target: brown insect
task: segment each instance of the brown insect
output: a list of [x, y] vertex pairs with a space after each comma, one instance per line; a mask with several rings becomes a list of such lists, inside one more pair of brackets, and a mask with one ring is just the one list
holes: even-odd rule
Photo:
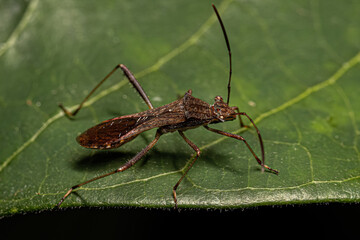
[[[145, 92], [140, 85], [134, 76], [126, 66], [122, 64], [117, 65], [85, 98], [74, 112], [70, 112], [60, 104], [59, 105], [66, 115], [70, 117], [76, 115], [93, 92], [118, 69], [122, 70], [130, 82], [140, 95], [150, 109], [146, 111], [129, 115], [114, 118], [103, 122], [87, 130], [76, 138], [80, 145], [87, 148], [100, 149], [108, 149], [117, 148], [124, 144], [129, 142], [135, 138], [141, 133], [154, 128], [158, 128], [154, 140], [135, 156], [116, 170], [81, 183], [70, 188], [60, 201], [57, 206], [60, 206], [73, 190], [86, 184], [113, 174], [124, 171], [132, 166], [144, 156], [156, 143], [163, 134], [169, 133], [177, 131], [186, 142], [197, 154], [173, 188], [173, 198], [177, 209], [177, 203], [176, 190], [183, 179], [200, 155], [200, 149], [184, 135], [184, 131], [202, 126], [206, 129], [215, 133], [240, 140], [244, 142], [258, 163], [262, 168], [262, 172], [265, 168], [278, 175], [278, 171], [267, 166], [264, 162], [265, 158], [263, 142], [259, 131], [251, 118], [244, 112], [240, 112], [238, 107], [232, 107], [228, 106], [230, 97], [232, 68], [230, 44], [222, 21], [216, 7], [212, 5], [223, 32], [229, 55], [229, 73], [227, 102], [224, 102], [222, 97], [216, 95], [214, 104], [212, 105], [192, 96], [192, 91], [188, 90], [182, 98], [161, 107], [154, 108]], [[258, 157], [247, 142], [242, 136], [215, 129], [209, 127], [209, 124], [219, 123], [236, 119], [238, 115], [241, 127], [249, 127], [244, 125], [241, 116], [248, 118], [256, 130], [260, 144], [262, 160]]]

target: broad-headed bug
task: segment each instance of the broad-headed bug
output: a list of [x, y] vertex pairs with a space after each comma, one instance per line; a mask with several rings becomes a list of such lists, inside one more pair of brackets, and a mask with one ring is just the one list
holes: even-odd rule
[[[61, 105], [59, 105], [66, 115], [70, 117], [76, 115], [93, 92], [118, 69], [122, 70], [127, 78], [143, 99], [150, 109], [146, 111], [129, 115], [114, 118], [103, 122], [87, 130], [76, 138], [78, 142], [83, 147], [95, 149], [110, 149], [119, 147], [137, 137], [140, 133], [158, 127], [154, 140], [134, 157], [117, 169], [106, 174], [94, 178], [74, 186], [70, 188], [57, 205], [60, 206], [73, 190], [86, 184], [113, 174], [124, 171], [132, 166], [144, 156], [157, 142], [163, 134], [174, 132], [178, 132], [185, 141], [197, 154], [173, 188], [173, 197], [176, 209], [177, 203], [176, 190], [183, 179], [200, 155], [201, 151], [197, 146], [184, 135], [184, 131], [194, 128], [202, 126], [206, 129], [215, 133], [240, 140], [244, 142], [258, 163], [262, 168], [262, 172], [265, 168], [278, 175], [278, 171], [267, 166], [264, 162], [265, 158], [263, 141], [260, 132], [251, 118], [244, 112], [240, 112], [238, 107], [232, 107], [228, 106], [230, 97], [232, 68], [230, 44], [222, 21], [216, 7], [212, 5], [221, 27], [225, 40], [228, 51], [229, 59], [229, 67], [228, 94], [226, 103], [221, 96], [216, 96], [214, 104], [212, 105], [192, 96], [192, 91], [188, 90], [182, 98], [161, 107], [154, 108], [149, 98], [134, 76], [126, 66], [122, 64], [117, 65], [83, 100], [75, 111], [70, 112]], [[241, 115], [247, 117], [256, 130], [259, 140], [262, 160], [258, 157], [247, 142], [242, 136], [211, 128], [208, 126], [211, 124], [234, 120], [238, 115], [241, 127], [245, 127], [241, 119]]]

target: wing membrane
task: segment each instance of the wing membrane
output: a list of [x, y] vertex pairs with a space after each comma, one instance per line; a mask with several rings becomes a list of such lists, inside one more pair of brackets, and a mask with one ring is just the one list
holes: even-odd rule
[[149, 129], [143, 128], [136, 128], [145, 122], [151, 120], [147, 117], [123, 116], [125, 117], [116, 118], [105, 121], [89, 129], [77, 137], [77, 140], [83, 147], [99, 149], [105, 149], [116, 148], [130, 141], [136, 137], [142, 132]]

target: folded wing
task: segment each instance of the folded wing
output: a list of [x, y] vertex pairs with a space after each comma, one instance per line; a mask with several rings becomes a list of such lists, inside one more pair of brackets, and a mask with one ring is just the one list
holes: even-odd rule
[[116, 148], [130, 141], [136, 137], [142, 132], [150, 129], [147, 128], [142, 128], [139, 126], [151, 120], [151, 117], [125, 116], [124, 117], [116, 118], [105, 121], [89, 129], [77, 137], [77, 140], [81, 146], [88, 148], [101, 149], [105, 149]]

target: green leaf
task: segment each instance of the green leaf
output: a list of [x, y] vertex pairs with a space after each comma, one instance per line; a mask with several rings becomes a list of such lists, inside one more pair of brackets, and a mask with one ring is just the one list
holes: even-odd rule
[[[108, 151], [90, 150], [79, 146], [75, 139], [77, 135], [100, 121], [145, 110], [146, 106], [120, 72], [116, 74], [100, 87], [73, 121], [66, 118], [57, 105], [61, 102], [73, 110], [94, 86], [119, 63], [125, 64], [135, 75], [156, 107], [173, 101], [191, 88], [195, 97], [211, 103], [216, 95], [227, 97], [228, 57], [222, 33], [209, 1], [178, 1], [42, 1], [2, 1], [0, 8], [1, 30], [0, 62], [1, 84], [0, 92], [1, 138], [0, 165], [0, 215], [53, 208], [71, 186], [116, 169], [147, 145], [155, 136], [155, 129], [144, 133], [134, 140], [120, 148]], [[215, 1], [225, 24], [232, 48], [233, 64], [233, 75], [230, 104], [249, 114], [257, 124], [264, 140], [267, 165], [280, 171], [279, 175], [263, 172], [243, 142], [221, 136], [200, 128], [185, 132], [186, 136], [201, 148], [202, 154], [178, 188], [177, 193], [179, 207], [220, 208], [236, 208], [249, 206], [334, 201], [355, 202], [360, 200], [360, 167], [359, 140], [360, 102], [358, 93], [360, 73], [360, 1], [235, 1]], [[85, 185], [67, 198], [62, 206], [126, 206], [173, 207], [172, 189], [194, 156], [194, 152], [176, 132], [161, 137], [155, 148], [134, 166], [128, 170]], [[260, 156], [260, 149], [256, 131], [241, 129], [238, 121], [214, 125], [218, 129], [242, 135]]]

